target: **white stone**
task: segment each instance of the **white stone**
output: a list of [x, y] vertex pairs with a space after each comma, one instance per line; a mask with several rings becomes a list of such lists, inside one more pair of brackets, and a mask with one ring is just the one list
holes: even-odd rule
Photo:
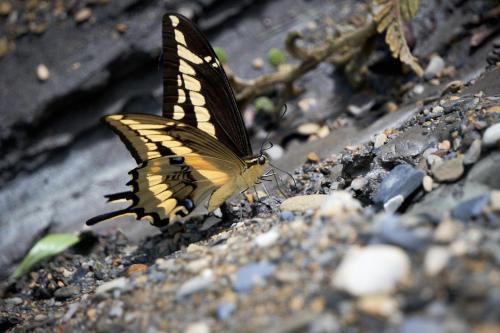
[[384, 210], [388, 213], [395, 213], [404, 201], [404, 199], [403, 195], [398, 195], [389, 199], [384, 205]]
[[328, 195], [320, 194], [316, 194], [314, 195], [301, 195], [293, 197], [287, 199], [281, 203], [280, 207], [282, 211], [299, 211], [304, 212], [308, 210], [314, 210], [320, 208], [325, 201]]
[[425, 256], [423, 265], [425, 273], [430, 276], [434, 276], [440, 273], [446, 266], [449, 260], [451, 255], [450, 251], [447, 247], [443, 246], [434, 246], [429, 248]]
[[426, 175], [423, 179], [423, 187], [426, 192], [431, 192], [433, 188], [433, 180], [430, 176]]
[[196, 322], [188, 325], [184, 331], [184, 333], [210, 333], [211, 330], [210, 329], [209, 325], [205, 322]]
[[128, 281], [125, 277], [122, 277], [106, 282], [99, 286], [96, 290], [96, 294], [103, 294], [109, 291], [117, 289], [124, 289], [127, 285]]
[[374, 140], [374, 148], [379, 148], [384, 145], [387, 140], [387, 136], [383, 133], [381, 133], [377, 135]]
[[319, 212], [322, 217], [344, 217], [356, 215], [362, 208], [361, 204], [357, 199], [353, 198], [349, 192], [345, 191], [335, 191], [328, 195], [328, 196], [322, 205]]
[[431, 58], [429, 63], [425, 70], [424, 75], [426, 79], [431, 79], [435, 77], [443, 70], [445, 66], [445, 62], [444, 61], [439, 55], [435, 54]]
[[272, 245], [277, 241], [279, 237], [279, 233], [274, 229], [271, 229], [271, 230], [256, 237], [254, 243], [258, 246], [263, 248], [268, 247]]
[[485, 131], [482, 139], [485, 146], [494, 146], [499, 144], [500, 142], [500, 123], [498, 123], [491, 126]]
[[407, 254], [398, 247], [386, 245], [372, 245], [361, 248], [352, 248], [346, 255], [337, 269], [333, 279], [333, 285], [337, 288], [345, 291], [355, 296], [361, 296], [390, 293], [394, 291], [398, 285], [406, 280], [410, 274], [410, 260]]
[[214, 276], [213, 271], [209, 269], [205, 269], [201, 274], [185, 282], [179, 289], [176, 295], [177, 298], [181, 298], [203, 290], [207, 288], [214, 283]]

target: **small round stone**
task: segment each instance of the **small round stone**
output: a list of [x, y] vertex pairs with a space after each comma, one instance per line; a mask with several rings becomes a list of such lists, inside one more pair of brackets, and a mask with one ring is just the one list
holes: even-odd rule
[[430, 176], [426, 175], [423, 179], [423, 187], [426, 192], [431, 192], [433, 188], [433, 180]]
[[500, 145], [500, 123], [498, 123], [491, 126], [485, 131], [482, 139], [485, 146], [489, 147], [497, 145], [497, 146]]
[[37, 76], [39, 80], [43, 82], [48, 80], [50, 78], [50, 74], [49, 70], [46, 65], [42, 64], [41, 64], [37, 66], [36, 71]]
[[379, 148], [384, 145], [387, 140], [387, 136], [383, 133], [381, 133], [377, 135], [374, 140], [374, 148]]

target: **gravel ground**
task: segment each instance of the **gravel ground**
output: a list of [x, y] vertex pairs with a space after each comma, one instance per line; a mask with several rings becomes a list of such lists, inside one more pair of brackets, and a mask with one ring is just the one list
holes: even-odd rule
[[[120, 232], [111, 230], [108, 234], [88, 235], [83, 243], [42, 265], [14, 285], [2, 285], [3, 297], [0, 307], [0, 329], [13, 331], [100, 332], [302, 332], [348, 332], [371, 331], [402, 332], [500, 332], [500, 176], [497, 169], [500, 164], [500, 94], [468, 93], [467, 86], [461, 95], [448, 94], [434, 102], [420, 107], [419, 111], [399, 128], [388, 128], [364, 145], [348, 146], [340, 153], [320, 161], [312, 151], [301, 168], [294, 172], [295, 184], [288, 179], [282, 187], [289, 194], [286, 200], [271, 190], [271, 196], [260, 193], [260, 201], [251, 197], [226, 207], [233, 217], [222, 220], [214, 216], [205, 220], [198, 218], [182, 226], [176, 226], [133, 247]], [[497, 78], [499, 68], [489, 71]], [[240, 203], [244, 210], [239, 219]]]

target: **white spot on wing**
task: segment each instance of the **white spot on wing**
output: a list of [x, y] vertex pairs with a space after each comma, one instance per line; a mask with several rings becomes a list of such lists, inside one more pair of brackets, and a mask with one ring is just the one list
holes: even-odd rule
[[205, 104], [205, 98], [200, 94], [196, 92], [190, 91], [189, 94], [191, 102], [194, 106], [204, 106]]
[[169, 17], [171, 21], [173, 27], [177, 27], [178, 23], [179, 25], [179, 21], [178, 17], [174, 16], [175, 15], [170, 15]]
[[183, 33], [179, 30], [178, 29], [174, 29], [175, 36], [175, 40], [179, 43], [185, 46], [187, 46], [185, 39], [185, 37]]
[[[180, 64], [179, 68], [180, 72], [181, 72], [185, 74], [194, 75], [196, 74], [194, 68], [184, 61], [185, 60], [180, 59], [179, 58]], [[180, 76], [178, 79], [178, 83], [179, 81]]]
[[178, 55], [182, 58], [187, 60], [195, 64], [199, 64], [203, 63], [203, 60], [198, 56], [189, 50], [185, 47], [181, 45], [177, 45], [177, 49]]
[[210, 118], [209, 110], [204, 107], [200, 106], [195, 106], [194, 109], [196, 117], [196, 119], [198, 123], [208, 121]]
[[186, 97], [185, 93], [183, 89], [178, 89], [178, 101], [176, 101], [180, 104], [185, 102], [186, 101]]
[[185, 114], [184, 109], [180, 106], [176, 105], [174, 106], [173, 119], [175, 120], [179, 120], [183, 118], [184, 118]]
[[199, 92], [201, 89], [201, 85], [199, 81], [193, 77], [188, 75], [183, 74], [182, 76], [184, 81], [185, 87], [187, 89], [193, 91]]

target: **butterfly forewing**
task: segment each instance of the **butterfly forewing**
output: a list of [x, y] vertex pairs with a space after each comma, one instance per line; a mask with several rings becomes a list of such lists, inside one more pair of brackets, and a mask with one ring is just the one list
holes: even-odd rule
[[212, 48], [200, 31], [183, 16], [176, 14], [166, 14], [163, 20], [164, 93], [164, 117], [171, 119], [175, 119], [198, 128], [208, 133], [225, 145], [240, 157], [247, 157], [252, 155], [251, 147], [241, 114], [236, 105], [233, 93], [223, 69]]

